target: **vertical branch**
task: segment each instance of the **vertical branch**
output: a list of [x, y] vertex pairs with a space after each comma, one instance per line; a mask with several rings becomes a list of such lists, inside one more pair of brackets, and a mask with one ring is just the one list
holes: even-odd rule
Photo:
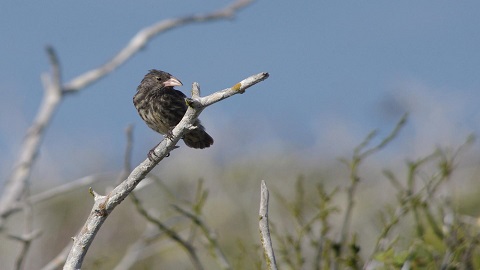
[[25, 205], [24, 210], [24, 241], [22, 241], [22, 247], [16, 261], [16, 265], [15, 269], [19, 270], [24, 268], [26, 256], [29, 249], [31, 245], [33, 238], [28, 237], [28, 235], [31, 235], [33, 230], [33, 207], [31, 203], [28, 198], [30, 189], [27, 186], [24, 196], [24, 201]]
[[56, 54], [53, 48], [49, 46], [46, 48], [52, 69], [50, 77], [46, 73], [42, 77], [44, 85], [44, 95], [37, 115], [32, 125], [28, 131], [21, 147], [20, 154], [10, 178], [6, 184], [3, 192], [0, 197], [0, 229], [3, 225], [4, 219], [19, 207], [19, 203], [27, 187], [33, 164], [38, 152], [39, 147], [45, 134], [45, 129], [50, 122], [55, 112], [62, 97], [61, 76], [59, 62]]
[[347, 239], [349, 234], [351, 222], [353, 211], [353, 209], [355, 202], [354, 198], [355, 196], [358, 184], [360, 182], [360, 178], [358, 174], [358, 167], [361, 160], [355, 157], [350, 166], [350, 180], [351, 182], [347, 190], [347, 207], [344, 215], [341, 232], [339, 243], [340, 247], [339, 253], [341, 253], [343, 248], [346, 244]]
[[270, 235], [268, 219], [268, 210], [269, 196], [269, 192], [266, 185], [264, 180], [262, 180], [261, 185], [261, 194], [259, 216], [259, 226], [262, 246], [264, 250], [264, 254], [266, 261], [267, 269], [272, 270], [276, 270], [277, 268], [273, 247]]
[[377, 133], [372, 131], [361, 144], [355, 149], [351, 161], [344, 159], [341, 160], [350, 168], [350, 184], [347, 190], [347, 207], [343, 219], [340, 237], [337, 246], [337, 250], [336, 259], [332, 267], [333, 270], [339, 269], [343, 254], [347, 246], [347, 241], [350, 233], [350, 229], [354, 205], [355, 207], [355, 197], [358, 185], [361, 179], [358, 172], [359, 167], [366, 158], [382, 149], [390, 143], [399, 133], [402, 128], [406, 123], [408, 114], [404, 114], [391, 133], [378, 144], [369, 148], [365, 149]]
[[15, 267], [14, 269], [18, 270], [25, 269], [25, 263], [27, 255], [33, 241], [41, 235], [41, 232], [38, 230], [34, 230], [33, 225], [33, 208], [32, 204], [28, 199], [29, 194], [28, 188], [24, 195], [24, 221], [25, 219], [24, 226], [24, 231], [23, 235], [19, 236], [9, 235], [10, 238], [15, 240], [21, 243], [21, 247], [18, 255], [15, 262]]
[[216, 259], [220, 267], [224, 270], [228, 270], [232, 269], [226, 257], [220, 248], [215, 234], [210, 231], [208, 227], [201, 219], [201, 218], [183, 209], [178, 206], [174, 205], [174, 209], [186, 217], [193, 221], [195, 225], [199, 227], [207, 239], [212, 256]]
[[[125, 128], [126, 140], [126, 144], [124, 162], [124, 171], [127, 173], [131, 171], [131, 163], [133, 144], [133, 125], [131, 124], [127, 126], [126, 130]], [[127, 176], [123, 177], [124, 178]]]
[[[81, 186], [82, 187], [93, 183], [100, 178], [90, 177], [86, 177], [66, 184], [51, 190], [45, 192], [45, 196], [41, 194], [30, 198], [33, 202], [41, 200], [45, 198], [50, 198], [59, 194], [63, 194], [70, 190]], [[129, 124], [125, 130], [126, 138], [126, 142], [124, 162], [124, 169], [118, 178], [120, 182], [123, 179], [128, 176], [128, 174], [131, 169], [131, 156], [133, 145], [133, 125]], [[46, 265], [41, 270], [51, 270], [60, 268], [60, 266], [64, 264], [67, 257], [71, 248], [72, 244], [70, 241], [63, 250], [53, 259]]]

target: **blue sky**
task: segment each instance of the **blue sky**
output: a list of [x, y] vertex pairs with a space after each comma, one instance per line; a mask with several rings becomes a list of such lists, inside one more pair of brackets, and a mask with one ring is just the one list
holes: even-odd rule
[[[310, 153], [341, 155], [360, 142], [369, 131], [378, 128], [385, 135], [405, 111], [410, 112], [410, 121], [398, 145], [409, 154], [421, 154], [440, 144], [458, 144], [471, 132], [478, 132], [480, 88], [480, 1], [258, 1], [240, 12], [234, 20], [197, 24], [178, 28], [158, 36], [141, 52], [107, 77], [64, 100], [48, 131], [42, 151], [42, 162], [61, 165], [75, 171], [75, 162], [66, 157], [74, 153], [74, 160], [91, 161], [93, 167], [120, 167], [125, 139], [123, 131], [129, 122], [135, 124], [135, 147], [134, 162], [138, 163], [161, 137], [143, 124], [133, 106], [132, 97], [143, 75], [151, 68], [163, 69], [178, 77], [185, 85], [180, 89], [187, 93], [192, 82], [199, 81], [203, 95], [223, 89], [252, 74], [268, 70], [272, 77], [247, 92], [210, 107], [199, 117], [215, 139], [214, 147], [201, 153], [219, 157], [247, 154], [276, 149], [285, 154], [293, 149]], [[200, 12], [207, 12], [226, 5], [229, 1], [185, 1], [92, 1], [4, 2], [0, 4], [0, 30], [2, 34], [0, 70], [0, 140], [2, 177], [6, 175], [13, 162], [26, 129], [37, 111], [42, 94], [41, 73], [50, 70], [44, 48], [48, 43], [56, 49], [62, 65], [63, 79], [67, 81], [90, 69], [99, 66], [121, 49], [138, 30], [160, 20]]]

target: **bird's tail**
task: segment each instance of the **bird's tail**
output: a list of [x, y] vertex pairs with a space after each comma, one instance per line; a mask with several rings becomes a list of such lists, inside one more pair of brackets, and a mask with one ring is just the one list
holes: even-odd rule
[[202, 149], [205, 148], [210, 147], [213, 143], [214, 141], [212, 137], [205, 131], [203, 126], [199, 125], [198, 124], [197, 128], [190, 131], [186, 134], [184, 135], [183, 139], [186, 145], [192, 148]]

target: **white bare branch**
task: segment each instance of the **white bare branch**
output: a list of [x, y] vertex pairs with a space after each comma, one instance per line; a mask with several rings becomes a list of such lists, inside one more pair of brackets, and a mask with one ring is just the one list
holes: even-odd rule
[[180, 18], [168, 19], [154, 24], [141, 30], [130, 40], [129, 44], [125, 47], [115, 56], [108, 62], [97, 68], [89, 71], [75, 78], [64, 86], [63, 90], [68, 92], [82, 89], [113, 71], [141, 50], [153, 38], [159, 34], [183, 25], [193, 23], [204, 22], [223, 19], [231, 19], [237, 11], [253, 2], [253, 0], [239, 0], [224, 8], [207, 14], [199, 15], [193, 15]]
[[151, 224], [148, 224], [145, 230], [141, 236], [131, 245], [130, 245], [125, 254], [120, 261], [115, 267], [114, 270], [125, 270], [132, 269], [135, 263], [139, 261], [142, 257], [142, 255], [149, 246], [151, 242], [160, 237], [163, 233], [155, 226]]
[[48, 47], [47, 51], [52, 68], [52, 73], [50, 77], [46, 75], [43, 76], [44, 89], [45, 93], [43, 99], [36, 117], [28, 131], [21, 147], [19, 158], [15, 165], [11, 176], [5, 186], [2, 194], [0, 198], [0, 229], [2, 228], [4, 219], [9, 215], [18, 209], [18, 205], [27, 188], [27, 181], [30, 177], [32, 166], [36, 157], [47, 126], [50, 122], [62, 97], [60, 70], [58, 59], [52, 47]]
[[[80, 269], [84, 258], [99, 229], [108, 216], [114, 209], [119, 204], [125, 199], [155, 166], [175, 148], [177, 143], [194, 123], [204, 108], [214, 103], [238, 93], [242, 93], [248, 88], [268, 78], [269, 74], [264, 72], [252, 76], [236, 84], [232, 87], [212, 94], [204, 98], [198, 97], [193, 97], [196, 99], [188, 99], [189, 107], [186, 113], [177, 126], [173, 129], [171, 138], [162, 140], [159, 145], [155, 148], [152, 160], [146, 159], [131, 172], [127, 179], [117, 186], [107, 196], [101, 196], [91, 191], [95, 199], [94, 205], [83, 227], [77, 235], [73, 238], [74, 242], [66, 262], [64, 269]], [[198, 84], [194, 82], [192, 93], [200, 93]]]
[[261, 194], [259, 214], [259, 225], [262, 247], [263, 247], [265, 259], [266, 259], [267, 269], [272, 270], [276, 270], [277, 268], [273, 247], [270, 235], [268, 219], [268, 214], [269, 192], [266, 185], [265, 180], [261, 180]]
[[141, 50], [152, 39], [158, 35], [174, 28], [193, 23], [205, 22], [223, 19], [230, 19], [241, 9], [251, 4], [254, 0], [238, 0], [223, 8], [213, 12], [201, 15], [193, 15], [180, 18], [163, 20], [153, 25], [140, 30], [121, 51], [110, 60], [101, 66], [85, 73], [62, 85], [59, 62], [52, 47], [48, 47], [47, 51], [51, 64], [52, 70], [50, 75], [44, 74], [42, 77], [45, 93], [35, 120], [29, 129], [22, 144], [19, 156], [16, 162], [10, 178], [6, 183], [3, 192], [0, 196], [0, 230], [3, 226], [4, 220], [11, 214], [21, 209], [20, 201], [27, 187], [33, 165], [45, 133], [45, 128], [48, 127], [65, 93], [79, 91], [104, 77], [123, 64]]

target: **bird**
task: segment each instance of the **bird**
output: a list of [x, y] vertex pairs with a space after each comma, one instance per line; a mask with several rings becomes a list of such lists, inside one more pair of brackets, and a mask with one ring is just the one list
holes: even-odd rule
[[[133, 102], [140, 116], [151, 129], [167, 137], [171, 136], [173, 128], [181, 121], [187, 110], [186, 95], [173, 87], [183, 85], [180, 80], [173, 76], [169, 73], [161, 70], [152, 69], [145, 75], [137, 89], [137, 91], [133, 98]], [[198, 119], [194, 123], [194, 128], [188, 131], [182, 138], [186, 145], [192, 148], [201, 149], [210, 147], [214, 141], [212, 137], [206, 132], [204, 127]], [[149, 153], [150, 160], [155, 147]]]

